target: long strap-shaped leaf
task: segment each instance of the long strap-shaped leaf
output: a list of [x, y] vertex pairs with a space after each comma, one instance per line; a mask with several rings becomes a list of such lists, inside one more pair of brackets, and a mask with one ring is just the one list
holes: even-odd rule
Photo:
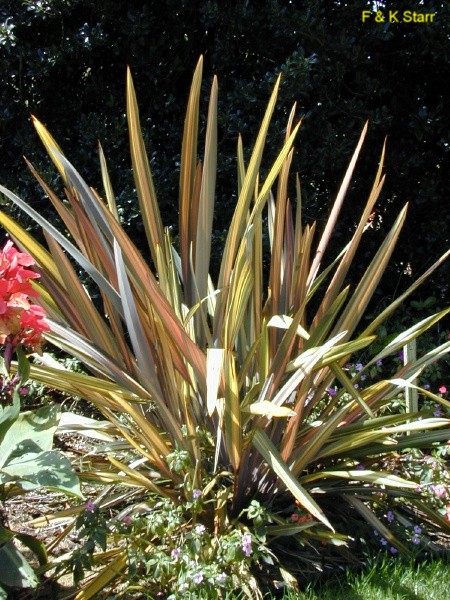
[[120, 356], [119, 349], [111, 332], [104, 320], [96, 309], [91, 299], [82, 285], [70, 262], [54, 238], [47, 236], [47, 242], [57, 265], [64, 282], [64, 286], [67, 298], [73, 303], [76, 308], [70, 316], [65, 313], [70, 318], [75, 319], [78, 325], [77, 330], [81, 332], [84, 336], [89, 336], [98, 347], [105, 350], [106, 353], [111, 356]]
[[368, 128], [368, 123], [366, 123], [346, 172], [325, 228], [319, 243], [318, 248], [310, 269], [307, 285], [310, 286], [314, 280], [319, 269], [321, 261], [336, 223], [339, 214], [341, 209], [344, 198], [351, 180], [356, 163], [363, 144], [364, 139]]
[[273, 91], [265, 114], [243, 182], [241, 191], [228, 233], [224, 250], [219, 279], [218, 287], [222, 288], [228, 285], [230, 276], [233, 266], [235, 256], [246, 225], [246, 218], [254, 192], [255, 187], [263, 152], [268, 129], [275, 106], [280, 82], [280, 78], [278, 78]]
[[109, 564], [96, 575], [94, 579], [89, 582], [75, 597], [75, 600], [89, 600], [96, 597], [96, 595], [104, 589], [112, 581], [117, 578], [120, 577], [126, 566], [127, 562], [127, 550], [122, 550]]
[[396, 309], [404, 303], [405, 299], [409, 296], [421, 285], [429, 278], [432, 273], [450, 257], [450, 250], [448, 250], [436, 261], [432, 265], [428, 270], [424, 273], [402, 294], [397, 298], [378, 315], [366, 328], [361, 335], [364, 336], [373, 332], [378, 328], [380, 324], [384, 322]]
[[52, 225], [37, 212], [12, 192], [0, 185], [0, 191], [30, 216], [53, 237], [57, 240], [62, 247], [72, 256], [110, 298], [118, 312], [121, 312], [121, 305], [119, 295], [105, 278], [83, 255], [72, 243], [67, 240], [65, 236]]
[[253, 433], [252, 443], [268, 464], [284, 484], [305, 509], [333, 531], [334, 529], [318, 505], [306, 490], [300, 485], [298, 481], [293, 475], [286, 463], [285, 463], [277, 449], [264, 431], [258, 429]]
[[152, 350], [146, 338], [143, 334], [143, 327], [138, 314], [120, 249], [116, 240], [114, 240], [114, 249], [116, 260], [116, 264], [119, 281], [119, 287], [124, 309], [125, 319], [133, 348], [137, 361], [139, 369], [143, 377], [144, 384], [148, 387], [153, 399], [157, 405], [158, 411], [166, 426], [180, 445], [183, 445], [183, 437], [175, 415], [171, 414], [167, 407], [164, 397], [153, 363]]
[[205, 298], [208, 293], [208, 285], [209, 263], [210, 259], [215, 192], [217, 157], [217, 104], [218, 88], [217, 79], [214, 77], [209, 105], [205, 145], [205, 152], [201, 187], [196, 231], [195, 264], [195, 277], [199, 296], [198, 300]]
[[341, 289], [348, 272], [351, 266], [362, 236], [367, 227], [368, 221], [382, 188], [384, 181], [382, 173], [385, 151], [385, 146], [383, 146], [382, 154], [379, 162], [379, 166], [376, 175], [369, 198], [361, 216], [359, 223], [350, 243], [347, 247], [345, 253], [327, 290], [324, 294], [322, 303], [314, 318], [312, 329], [314, 329], [316, 324], [319, 324], [323, 315]]
[[353, 495], [348, 494], [343, 497], [365, 518], [367, 522], [379, 532], [381, 536], [390, 542], [395, 548], [403, 553], [407, 556], [411, 554], [411, 550], [397, 538], [393, 534], [391, 530], [386, 525], [380, 521], [367, 505]]
[[380, 247], [363, 276], [337, 324], [332, 333], [338, 333], [339, 331], [346, 330], [348, 336], [351, 336], [358, 324], [372, 296], [376, 289], [390, 259], [406, 217], [407, 206], [406, 204], [399, 214], [393, 226]]
[[182, 144], [180, 171], [179, 225], [180, 243], [180, 254], [182, 262], [183, 280], [186, 286], [188, 284], [189, 276], [190, 247], [192, 242], [191, 235], [193, 231], [191, 225], [192, 211], [195, 219], [198, 213], [198, 197], [194, 192], [196, 179], [199, 108], [201, 86], [203, 59], [200, 57], [195, 70], [191, 86], [186, 114]]
[[151, 171], [142, 135], [139, 118], [139, 112], [133, 83], [130, 70], [128, 70], [127, 77], [127, 114], [129, 130], [131, 157], [140, 209], [153, 261], [156, 265], [156, 245], [163, 245], [163, 228]]
[[[138, 291], [144, 305], [148, 304], [164, 324], [168, 339], [172, 342], [171, 352], [173, 360], [176, 361], [178, 356], [187, 361], [194, 369], [202, 392], [206, 393], [206, 356], [188, 335], [174, 310], [161, 290], [156, 279], [136, 247], [119, 224], [106, 207], [103, 207], [114, 237], [121, 249], [130, 279]], [[182, 365], [176, 366], [183, 372]]]
[[26, 249], [36, 261], [38, 265], [48, 273], [50, 277], [56, 281], [59, 285], [63, 285], [63, 281], [52, 256], [40, 243], [15, 221], [4, 212], [0, 210], [0, 224], [22, 248]]

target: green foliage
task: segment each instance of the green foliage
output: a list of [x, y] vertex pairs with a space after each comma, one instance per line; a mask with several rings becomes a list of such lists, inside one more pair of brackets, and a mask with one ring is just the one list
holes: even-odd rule
[[[375, 528], [397, 552], [410, 553], [407, 543], [390, 531], [382, 520], [385, 508], [393, 503], [400, 522], [414, 513], [425, 514], [433, 532], [448, 528], [448, 524], [397, 457], [403, 450], [427, 448], [449, 440], [448, 399], [418, 385], [419, 393], [442, 407], [442, 415], [397, 410], [399, 399], [425, 369], [449, 353], [449, 340], [383, 372], [378, 366], [398, 355], [404, 346], [436, 326], [450, 311], [447, 307], [403, 328], [374, 350], [375, 333], [446, 259], [449, 251], [371, 319], [365, 318], [403, 227], [408, 207], [404, 206], [353, 286], [348, 285], [349, 274], [367, 237], [373, 233], [371, 216], [383, 185], [384, 148], [367, 200], [339, 253], [329, 261], [330, 243], [366, 134], [364, 127], [323, 230], [304, 222], [300, 184], [297, 177], [295, 215], [288, 190], [298, 125], [291, 110], [279, 152], [267, 162], [265, 149], [279, 89], [277, 79], [251, 153], [239, 138], [237, 200], [216, 278], [211, 275], [212, 236], [218, 153], [218, 85], [214, 77], [211, 88], [204, 144], [200, 150], [200, 103], [203, 62], [200, 58], [193, 78], [183, 133], [180, 169], [178, 245], [173, 246], [170, 228], [165, 229], [141, 128], [132, 75], [127, 78], [127, 115], [136, 192], [148, 248], [138, 247], [122, 227], [103, 151], [99, 155], [106, 202], [88, 186], [40, 121], [33, 123], [65, 186], [65, 201], [30, 167], [66, 227], [66, 233], [4, 186], [0, 191], [44, 229], [47, 246], [41, 245], [11, 217], [0, 212], [0, 222], [15, 241], [35, 258], [41, 272], [40, 299], [50, 326], [45, 339], [81, 361], [92, 374], [67, 371], [37, 356], [29, 377], [64, 393], [76, 395], [94, 404], [110, 427], [84, 420], [90, 436], [103, 429], [98, 453], [80, 463], [80, 478], [106, 486], [85, 515], [83, 506], [75, 509], [87, 545], [76, 559], [77, 570], [87, 567], [97, 544], [102, 568], [77, 595], [77, 600], [87, 599], [119, 580], [126, 587], [131, 572], [137, 581], [155, 567], [145, 558], [148, 547], [159, 555], [168, 587], [177, 575], [189, 585], [198, 571], [188, 570], [196, 547], [205, 570], [205, 586], [219, 576], [214, 562], [222, 564], [231, 587], [236, 586], [236, 562], [242, 565], [252, 599], [270, 581], [293, 588], [297, 579], [351, 560], [357, 562]], [[115, 523], [106, 523], [101, 509], [125, 506], [133, 530], [125, 546]], [[171, 562], [175, 549], [185, 550], [188, 568]], [[79, 269], [86, 271], [96, 291], [92, 297], [80, 279]], [[236, 552], [237, 539], [248, 561]]]
[[52, 448], [54, 435], [60, 418], [60, 410], [55, 406], [47, 405], [35, 410], [20, 412], [20, 395], [19, 390], [26, 379], [21, 378], [14, 386], [11, 405], [0, 406], [0, 497], [3, 502], [10, 496], [45, 487], [76, 496], [81, 496], [78, 480], [69, 461]]
[[[119, 596], [138, 590], [148, 598], [163, 596], [174, 600], [189, 595], [214, 599], [226, 597], [227, 591], [232, 592], [239, 589], [250, 598], [259, 597], [259, 591], [250, 568], [261, 560], [273, 564], [271, 553], [264, 545], [265, 540], [253, 535], [248, 528], [236, 528], [222, 535], [211, 535], [209, 527], [201, 521], [209, 512], [204, 504], [200, 490], [194, 490], [193, 498], [181, 504], [175, 504], [168, 500], [150, 496], [145, 503], [140, 503], [138, 512], [124, 510], [114, 519], [107, 519], [96, 504], [89, 503], [76, 520], [79, 538], [83, 543], [73, 554], [72, 559], [76, 581], [82, 580], [85, 570], [93, 566], [98, 560], [98, 551], [106, 552], [107, 538], [113, 538], [118, 546], [127, 545], [128, 575], [126, 585], [120, 586], [117, 592]], [[266, 513], [255, 500], [251, 509], [247, 511], [250, 524]]]

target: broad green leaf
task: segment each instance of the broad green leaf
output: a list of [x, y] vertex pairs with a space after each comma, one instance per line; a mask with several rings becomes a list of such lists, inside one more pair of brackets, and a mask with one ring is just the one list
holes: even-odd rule
[[47, 551], [45, 546], [43, 542], [32, 535], [21, 533], [16, 533], [15, 538], [22, 544], [28, 548], [35, 556], [38, 560], [40, 566], [47, 564], [48, 560]]
[[[20, 401], [18, 395], [13, 395], [13, 400], [11, 405], [4, 406], [0, 403], [0, 442], [1, 444], [9, 428], [14, 424], [17, 419], [19, 415], [20, 409]], [[0, 465], [3, 458], [0, 455]]]
[[0, 524], [0, 547], [4, 545], [7, 542], [13, 539], [15, 535], [15, 533], [7, 528], [1, 523]]
[[2, 567], [0, 571], [0, 583], [15, 588], [35, 588], [39, 585], [39, 580], [34, 570], [24, 556], [14, 545], [11, 541], [0, 547], [0, 563]]
[[59, 408], [54, 405], [46, 405], [34, 411], [26, 411], [19, 414], [14, 421], [5, 434], [1, 442], [0, 468], [7, 465], [16, 459], [28, 454], [51, 450], [53, 443], [53, 437], [57, 427], [60, 416]]
[[66, 494], [82, 498], [83, 496], [80, 489], [79, 481], [69, 461], [56, 451], [43, 451], [45, 452], [28, 453], [21, 456], [16, 456], [0, 469], [0, 477], [8, 484], [15, 484], [25, 491], [29, 491], [41, 488], [46, 488], [62, 492]]

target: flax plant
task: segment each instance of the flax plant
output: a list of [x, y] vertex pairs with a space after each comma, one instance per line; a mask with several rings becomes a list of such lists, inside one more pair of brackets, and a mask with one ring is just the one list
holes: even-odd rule
[[[130, 72], [127, 81], [127, 109], [131, 157], [139, 205], [152, 264], [148, 264], [121, 224], [104, 154], [100, 148], [104, 198], [86, 184], [44, 126], [34, 117], [34, 126], [64, 183], [66, 197], [63, 201], [28, 164], [68, 231], [61, 231], [8, 189], [0, 187], [1, 192], [42, 226], [48, 247], [41, 245], [6, 213], [0, 213], [0, 223], [19, 246], [34, 257], [41, 273], [40, 300], [48, 315], [47, 341], [83, 362], [87, 373], [65, 371], [44, 357], [32, 364], [31, 377], [53, 388], [88, 400], [103, 414], [104, 424], [86, 423], [90, 433], [104, 428], [101, 439], [108, 456], [94, 456], [79, 469], [81, 479], [104, 485], [98, 506], [128, 505], [128, 514], [140, 514], [154, 505], [143, 497], [165, 499], [175, 506], [186, 506], [196, 489], [202, 494], [204, 510], [186, 522], [201, 522], [216, 539], [234, 529], [251, 532], [254, 541], [268, 546], [275, 556], [269, 576], [293, 585], [302, 568], [322, 568], [320, 554], [350, 560], [356, 524], [365, 522], [377, 529], [399, 550], [408, 550], [381, 522], [374, 507], [375, 497], [404, 498], [404, 506], [422, 512], [438, 528], [447, 526], [443, 518], [427, 506], [414, 481], [391, 471], [389, 465], [406, 448], [428, 446], [449, 440], [449, 419], [390, 410], [393, 403], [424, 369], [449, 351], [450, 341], [363, 388], [363, 375], [381, 360], [397, 354], [407, 342], [423, 334], [449, 312], [448, 308], [400, 332], [379, 353], [370, 352], [379, 327], [449, 255], [442, 257], [369, 323], [364, 316], [391, 256], [407, 214], [404, 206], [357, 285], [347, 285], [348, 275], [383, 187], [383, 149], [367, 200], [346, 246], [329, 265], [323, 261], [367, 132], [365, 125], [323, 230], [303, 222], [300, 183], [289, 173], [299, 124], [292, 109], [280, 151], [263, 179], [260, 173], [267, 133], [281, 81], [277, 80], [247, 165], [242, 142], [238, 140], [237, 163], [238, 199], [225, 242], [217, 283], [209, 277], [217, 163], [217, 79], [212, 82], [202, 160], [199, 156], [199, 106], [203, 60], [199, 61], [192, 81], [182, 141], [179, 201], [179, 243], [176, 249], [162, 220], [140, 126], [137, 102]], [[76, 598], [90, 598], [125, 572], [130, 562], [127, 547], [117, 544], [96, 558], [104, 567]], [[254, 567], [249, 594], [256, 595], [268, 569]], [[370, 357], [359, 373], [352, 377], [345, 366], [363, 354]], [[264, 273], [263, 242], [267, 223], [270, 243], [270, 267]], [[95, 302], [78, 274], [81, 268], [102, 300]], [[248, 509], [257, 500], [265, 519], [252, 520]], [[449, 409], [449, 402], [421, 388], [419, 392]], [[301, 516], [294, 522], [290, 517], [295, 510]]]

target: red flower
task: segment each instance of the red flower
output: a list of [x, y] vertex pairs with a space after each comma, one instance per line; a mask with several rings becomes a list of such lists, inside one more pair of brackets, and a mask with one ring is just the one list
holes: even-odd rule
[[39, 349], [42, 342], [42, 333], [51, 329], [45, 319], [45, 313], [42, 307], [31, 303], [30, 298], [39, 298], [39, 293], [33, 289], [30, 280], [39, 278], [39, 274], [27, 268], [34, 265], [34, 260], [29, 254], [20, 252], [14, 247], [12, 241], [8, 241], [0, 252], [0, 344], [7, 344], [9, 356], [19, 344], [35, 349]]

